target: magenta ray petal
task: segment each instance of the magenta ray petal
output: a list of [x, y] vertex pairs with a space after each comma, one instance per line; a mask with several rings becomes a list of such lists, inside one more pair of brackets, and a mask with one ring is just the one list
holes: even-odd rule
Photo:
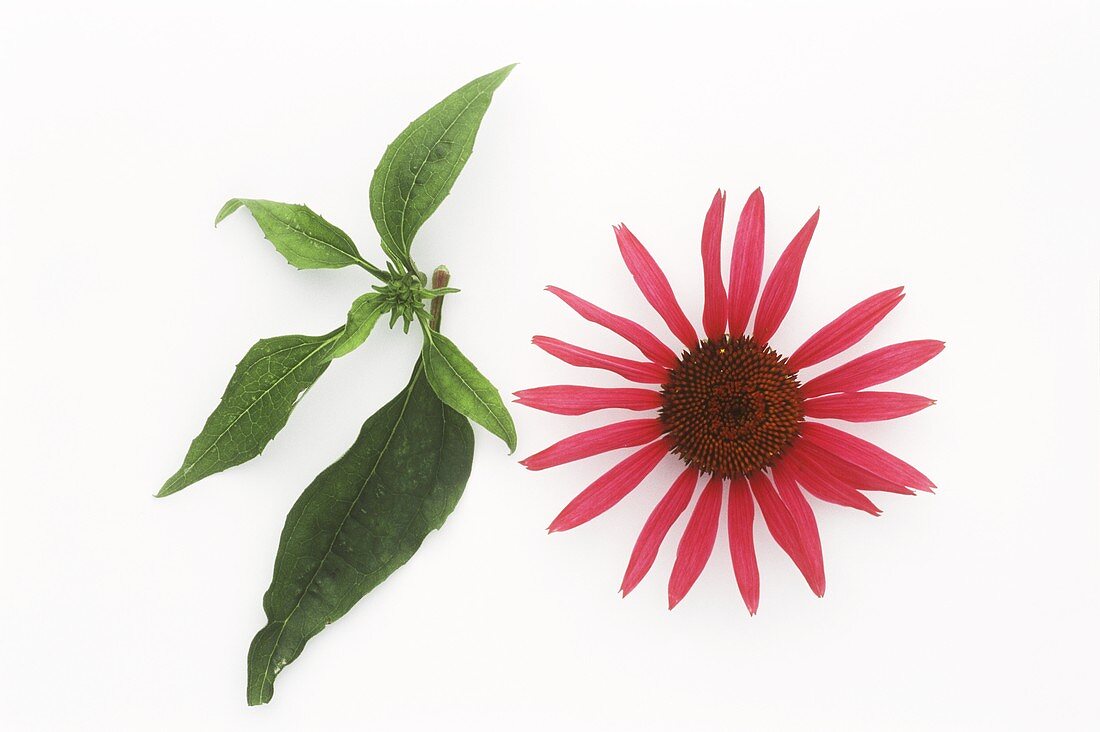
[[644, 447], [626, 458], [599, 477], [569, 503], [547, 528], [549, 532], [564, 531], [585, 523], [613, 507], [635, 488], [657, 465], [669, 451], [670, 446], [666, 440], [662, 439]]
[[690, 350], [698, 345], [698, 337], [679, 304], [664, 273], [650, 254], [641, 243], [627, 228], [624, 223], [615, 229], [621, 254], [641, 292], [662, 318], [676, 337]]
[[920, 490], [930, 490], [935, 487], [929, 479], [914, 467], [873, 444], [848, 433], [821, 423], [805, 422], [802, 426], [802, 437], [809, 442], [853, 464], [894, 483]]
[[919, 340], [890, 345], [867, 353], [810, 380], [801, 387], [802, 396], [808, 398], [834, 392], [854, 392], [894, 379], [924, 364], [943, 350], [944, 342], [936, 340]]
[[789, 453], [784, 462], [794, 478], [809, 493], [821, 500], [838, 505], [859, 509], [876, 516], [881, 515], [881, 510], [862, 493], [836, 479], [806, 454]]
[[773, 483], [781, 499], [789, 510], [799, 534], [799, 539], [805, 551], [809, 566], [814, 575], [810, 585], [816, 595], [823, 596], [825, 589], [825, 580], [823, 556], [819, 532], [813, 511], [798, 485], [793, 475], [788, 469], [786, 461], [780, 460], [772, 469]]
[[764, 199], [761, 191], [758, 187], [749, 197], [742, 211], [736, 231], [730, 267], [728, 305], [729, 334], [736, 339], [745, 333], [759, 290], [762, 274], [764, 254], [764, 232], [765, 220]]
[[898, 287], [872, 296], [852, 307], [812, 336], [792, 354], [788, 361], [788, 367], [794, 372], [825, 360], [845, 350], [858, 342], [870, 332], [903, 298], [902, 288]]
[[757, 341], [766, 342], [775, 334], [789, 310], [795, 295], [804, 258], [819, 219], [819, 209], [810, 218], [782, 253], [764, 287], [754, 323], [754, 337]]
[[723, 482], [721, 478], [712, 477], [706, 485], [697, 502], [684, 533], [678, 546], [676, 559], [668, 586], [668, 597], [670, 610], [678, 604], [694, 584], [700, 575], [712, 552], [716, 538], [720, 515], [722, 499]]
[[631, 320], [611, 313], [569, 292], [553, 286], [545, 288], [558, 297], [585, 319], [611, 330], [632, 344], [644, 355], [653, 362], [666, 368], [675, 368], [679, 362], [677, 355], [653, 334], [642, 326]]
[[753, 526], [755, 507], [748, 483], [743, 476], [732, 480], [729, 488], [728, 505], [728, 536], [734, 572], [740, 593], [751, 615], [755, 615], [759, 604], [760, 580], [753, 539]]
[[674, 481], [670, 489], [657, 505], [646, 521], [634, 547], [621, 586], [621, 591], [624, 597], [636, 587], [652, 567], [659, 549], [674, 522], [686, 509], [694, 492], [699, 476], [698, 470], [689, 467]]
[[569, 385], [556, 385], [528, 389], [515, 392], [516, 402], [525, 406], [552, 413], [575, 416], [603, 409], [623, 409], [637, 411], [643, 411], [661, 408], [663, 401], [660, 392], [642, 388], [609, 388]]
[[548, 353], [572, 365], [580, 367], [601, 368], [615, 373], [630, 381], [640, 383], [663, 384], [667, 377], [667, 369], [652, 363], [632, 360], [603, 354], [566, 343], [557, 339], [543, 336], [535, 336], [531, 341]]
[[655, 418], [622, 421], [585, 431], [566, 438], [535, 454], [519, 462], [530, 470], [540, 470], [557, 466], [614, 450], [647, 444], [661, 436], [665, 430], [664, 422]]
[[788, 555], [805, 578], [813, 591], [820, 596], [824, 593], [824, 578], [819, 576], [801, 540], [799, 531], [791, 512], [779, 496], [768, 477], [761, 472], [757, 472], [748, 477], [751, 489], [769, 530], [776, 542]]
[[910, 415], [936, 403], [925, 397], [906, 393], [867, 391], [835, 394], [810, 399], [804, 402], [805, 416], [819, 419], [835, 419], [853, 422], [868, 422], [888, 420]]
[[837, 482], [860, 491], [881, 491], [909, 495], [913, 495], [913, 491], [900, 484], [887, 480], [863, 469], [806, 440], [798, 440], [787, 454], [801, 459], [804, 455], [821, 467]]
[[702, 253], [704, 277], [704, 300], [703, 327], [708, 339], [715, 340], [724, 335], [726, 324], [726, 293], [721, 274], [721, 241], [724, 221], [725, 193], [719, 190], [714, 197], [705, 219], [702, 236]]

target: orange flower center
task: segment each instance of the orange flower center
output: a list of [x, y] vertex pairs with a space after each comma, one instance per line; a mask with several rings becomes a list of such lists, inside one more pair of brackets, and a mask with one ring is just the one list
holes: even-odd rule
[[664, 403], [659, 413], [675, 446], [673, 451], [686, 463], [703, 472], [727, 478], [749, 474], [773, 465], [798, 435], [804, 414], [798, 380], [786, 367], [786, 360], [766, 344], [759, 344], [749, 335], [733, 340], [725, 336], [718, 340], [701, 342], [694, 350], [685, 353], [662, 389]]

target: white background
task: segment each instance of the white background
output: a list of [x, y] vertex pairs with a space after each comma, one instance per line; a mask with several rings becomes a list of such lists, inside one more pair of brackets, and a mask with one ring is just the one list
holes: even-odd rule
[[[1082, 729], [1096, 723], [1100, 540], [1098, 405], [1097, 5], [1086, 3], [678, 3], [675, 11], [644, 3], [360, 3], [6, 4], [0, 18], [0, 311], [3, 323], [0, 488], [0, 719], [8, 729], [867, 729]], [[369, 280], [358, 270], [295, 272], [272, 250], [243, 211], [214, 230], [213, 215], [233, 195], [307, 203], [351, 234], [367, 258], [380, 259], [367, 206], [368, 181], [385, 145], [416, 115], [468, 79], [513, 61], [522, 62], [494, 99], [468, 168], [414, 246], [422, 267], [447, 262], [462, 293], [448, 300], [445, 329], [505, 392], [546, 383], [615, 383], [556, 363], [527, 342], [534, 332], [631, 355], [615, 338], [573, 316], [541, 287], [556, 283], [665, 332], [618, 261], [610, 224], [625, 220], [660, 259], [694, 320], [701, 308], [699, 230], [714, 189], [729, 189], [730, 219], [757, 184], [767, 195], [768, 265], [817, 205], [823, 212], [791, 316], [774, 342], [784, 351], [863, 296], [904, 283], [909, 296], [860, 348], [930, 336], [948, 341], [943, 356], [891, 386], [939, 398], [938, 406], [905, 420], [855, 429], [923, 468], [941, 487], [936, 495], [880, 497], [881, 518], [818, 504], [829, 591], [818, 600], [757, 521], [763, 597], [758, 617], [749, 618], [735, 589], [724, 535], [694, 591], [670, 614], [664, 591], [676, 546], [669, 541], [647, 580], [625, 601], [615, 594], [638, 528], [677, 470], [672, 461], [612, 512], [570, 533], [547, 536], [543, 528], [568, 500], [619, 455], [532, 475], [515, 460], [607, 416], [570, 419], [515, 408], [521, 447], [514, 457], [479, 429], [473, 475], [456, 513], [411, 562], [316, 640], [279, 679], [271, 706], [245, 707], [245, 661], [286, 511], [309, 480], [350, 445], [362, 421], [404, 384], [420, 339], [382, 330], [323, 376], [263, 457], [159, 501], [151, 495], [176, 468], [244, 351], [261, 336], [331, 330]]]

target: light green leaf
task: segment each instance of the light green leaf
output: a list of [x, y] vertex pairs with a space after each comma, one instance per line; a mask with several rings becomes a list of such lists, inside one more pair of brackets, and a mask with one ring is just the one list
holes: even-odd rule
[[301, 653], [307, 641], [338, 618], [412, 556], [429, 532], [440, 527], [454, 508], [470, 475], [474, 438], [468, 421], [440, 401], [427, 383], [419, 362], [408, 385], [398, 396], [366, 421], [352, 447], [309, 485], [288, 514], [276, 557], [273, 577], [263, 603], [268, 622], [256, 635], [248, 652], [248, 704], [264, 704], [272, 699], [275, 676]]
[[510, 451], [514, 451], [516, 446], [516, 434], [514, 424], [497, 390], [460, 351], [454, 343], [438, 332], [428, 331], [423, 345], [422, 356], [428, 380], [438, 396], [446, 404], [487, 429], [506, 443]]
[[387, 253], [411, 269], [410, 247], [415, 234], [448, 194], [471, 153], [477, 132], [495, 91], [513, 69], [513, 64], [476, 79], [457, 90], [412, 122], [388, 147], [374, 173], [369, 192], [371, 213]]
[[252, 347], [238, 365], [221, 399], [200, 433], [193, 441], [181, 467], [161, 488], [157, 497], [170, 495], [208, 476], [256, 457], [284, 426], [301, 396], [329, 366], [331, 349], [341, 329], [323, 336], [290, 335], [261, 340]]
[[280, 203], [266, 200], [234, 198], [228, 201], [219, 212], [215, 220], [215, 226], [243, 205], [252, 214], [265, 236], [286, 259], [292, 265], [300, 269], [339, 268], [351, 265], [358, 265], [378, 275], [380, 271], [362, 258], [352, 240], [339, 228], [331, 224], [304, 205]]
[[354, 301], [348, 314], [347, 321], [342, 333], [334, 345], [330, 354], [331, 359], [339, 358], [355, 350], [366, 340], [378, 319], [385, 311], [386, 305], [376, 293], [368, 293], [361, 296]]

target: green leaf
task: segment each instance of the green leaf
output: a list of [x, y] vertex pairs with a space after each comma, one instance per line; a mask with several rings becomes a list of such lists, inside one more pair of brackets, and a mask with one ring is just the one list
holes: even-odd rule
[[339, 228], [331, 224], [304, 205], [280, 203], [266, 200], [234, 198], [228, 201], [219, 212], [215, 220], [215, 226], [243, 205], [252, 214], [265, 236], [286, 259], [292, 265], [300, 269], [339, 268], [351, 265], [358, 265], [377, 275], [381, 272], [362, 258], [352, 240]]
[[368, 293], [361, 296], [354, 301], [348, 315], [346, 324], [341, 334], [335, 343], [329, 357], [333, 359], [341, 357], [355, 350], [366, 340], [378, 319], [385, 311], [386, 305], [376, 293]]
[[513, 64], [476, 79], [457, 90], [415, 120], [388, 146], [373, 176], [369, 191], [371, 213], [387, 253], [412, 270], [410, 247], [415, 234], [448, 194], [471, 153], [477, 132], [495, 91], [513, 69]]
[[208, 476], [257, 457], [285, 424], [303, 392], [311, 386], [329, 366], [331, 348], [342, 329], [323, 336], [290, 335], [261, 340], [252, 347], [238, 365], [219, 403], [190, 447], [180, 469], [168, 479], [157, 495], [161, 497], [174, 493]]
[[510, 451], [514, 452], [516, 445], [516, 433], [512, 419], [497, 390], [460, 351], [454, 343], [438, 332], [428, 331], [423, 345], [422, 356], [428, 380], [438, 396], [445, 403], [467, 417], [481, 425], [506, 442]]
[[440, 402], [426, 382], [419, 362], [408, 385], [398, 396], [367, 420], [353, 446], [309, 485], [288, 514], [276, 558], [273, 578], [263, 603], [268, 622], [253, 639], [248, 656], [248, 703], [262, 704], [271, 700], [275, 676], [299, 655], [308, 640], [338, 618], [412, 556], [429, 532], [440, 527], [456, 505], [470, 474], [474, 439], [468, 420]]

